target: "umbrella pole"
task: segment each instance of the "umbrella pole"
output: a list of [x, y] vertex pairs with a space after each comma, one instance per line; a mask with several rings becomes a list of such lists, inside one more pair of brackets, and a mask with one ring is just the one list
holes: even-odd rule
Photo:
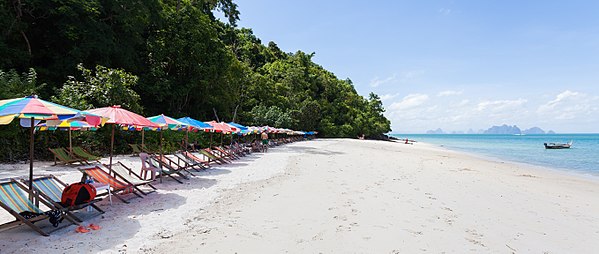
[[[31, 119], [30, 140], [30, 165], [29, 178], [29, 182], [28, 184], [29, 190], [33, 190], [32, 186], [33, 174], [33, 163], [34, 143], [34, 117], [29, 118]], [[31, 193], [30, 191], [29, 199], [33, 201], [32, 191]]]
[[212, 132], [210, 132], [210, 138], [209, 147], [207, 148], [211, 148], [212, 140], [213, 139], [212, 135], [213, 137]]
[[115, 124], [112, 124], [111, 144], [110, 153], [109, 166], [108, 164], [109, 169], [109, 173], [111, 173], [112, 160], [113, 154], [114, 142]]
[[144, 146], [145, 132], [145, 130], [142, 126], [142, 141], [141, 144], [143, 148]]
[[225, 134], [221, 133], [221, 139], [220, 146], [224, 145], [223, 144], [223, 141], [224, 135]]
[[187, 151], [189, 146], [189, 126], [186, 133], [185, 144], [185, 149], [183, 150]]
[[70, 154], [74, 153], [72, 151], [72, 132], [70, 128], [69, 129], [69, 152]]
[[160, 130], [160, 157], [162, 160], [163, 156], [163, 140], [162, 135], [163, 137], [162, 130]]

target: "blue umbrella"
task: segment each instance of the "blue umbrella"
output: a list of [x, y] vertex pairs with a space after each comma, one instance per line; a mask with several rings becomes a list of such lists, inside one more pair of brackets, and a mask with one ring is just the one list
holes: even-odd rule
[[193, 127], [198, 129], [209, 130], [214, 128], [210, 125], [201, 121], [199, 121], [189, 117], [184, 117], [176, 119], [179, 121], [188, 124]]
[[[194, 119], [190, 117], [184, 117], [176, 119], [179, 121], [185, 123], [194, 128], [199, 129], [206, 131], [209, 131], [214, 129], [212, 126], [204, 122]], [[186, 141], [185, 139], [186, 144], [186, 148], [187, 150], [188, 142], [188, 138], [189, 128], [186, 134]]]

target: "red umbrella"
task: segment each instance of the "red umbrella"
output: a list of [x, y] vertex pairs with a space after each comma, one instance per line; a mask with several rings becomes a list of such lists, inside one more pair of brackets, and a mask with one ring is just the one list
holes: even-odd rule
[[239, 131], [239, 129], [229, 125], [227, 123], [223, 122], [209, 121], [211, 122], [205, 122], [208, 124], [212, 126], [214, 131], [215, 132], [219, 132], [223, 135], [221, 135], [221, 146], [223, 141], [224, 134], [230, 134], [235, 133]]
[[136, 129], [140, 129], [144, 127], [159, 128], [161, 127], [159, 125], [152, 122], [144, 117], [140, 115], [124, 109], [119, 106], [121, 105], [116, 105], [107, 107], [88, 110], [87, 112], [97, 115], [110, 118], [106, 123], [109, 124], [113, 124], [112, 129], [111, 143], [109, 168], [111, 168], [112, 162], [113, 151], [114, 143], [114, 133], [115, 125], [118, 124], [118, 125], [132, 127]]
[[233, 133], [238, 131], [238, 129], [227, 124], [223, 122], [209, 121], [211, 122], [205, 122], [210, 125], [214, 128], [215, 133], [216, 132], [220, 132], [224, 134], [226, 134]]

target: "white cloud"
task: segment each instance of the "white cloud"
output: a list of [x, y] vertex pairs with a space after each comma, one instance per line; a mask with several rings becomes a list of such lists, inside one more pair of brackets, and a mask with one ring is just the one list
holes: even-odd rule
[[447, 90], [448, 91], [443, 91], [438, 93], [437, 95], [438, 97], [449, 96], [460, 95], [464, 92], [463, 91], [459, 91]]
[[389, 108], [392, 110], [404, 110], [416, 107], [421, 105], [427, 101], [428, 101], [429, 97], [428, 95], [424, 94], [411, 94], [409, 95], [404, 97], [401, 101], [397, 102], [391, 104]]
[[565, 101], [571, 98], [581, 97], [585, 97], [585, 95], [577, 92], [573, 92], [569, 90], [567, 90], [557, 95], [555, 99], [544, 104], [539, 107], [539, 111], [542, 112], [550, 111], [554, 109], [558, 106], [562, 106], [563, 102], [570, 103]]
[[488, 109], [495, 112], [504, 110], [511, 109], [521, 106], [527, 102], [528, 100], [520, 98], [521, 99], [513, 100], [506, 100], [486, 101], [480, 102], [477, 107], [477, 110], [480, 111], [486, 110]]
[[399, 95], [398, 93], [394, 94], [385, 94], [380, 96], [381, 101], [388, 101], [392, 99], [393, 99]]
[[373, 87], [379, 87], [379, 86], [391, 83], [405, 83], [410, 81], [420, 76], [425, 72], [421, 70], [414, 70], [412, 71], [406, 71], [402, 72], [398, 75], [399, 74], [395, 73], [390, 76], [386, 78], [379, 78], [378, 76], [374, 78], [370, 81], [370, 86]]
[[598, 101], [597, 97], [591, 97], [586, 94], [567, 90], [555, 96], [556, 98], [546, 103], [539, 106], [537, 110], [537, 113], [547, 118], [558, 120], [569, 120], [587, 117], [597, 112], [598, 112], [597, 101]]
[[[553, 130], [559, 132], [597, 132], [599, 128], [599, 96], [573, 90], [563, 90], [554, 94], [550, 97], [531, 95], [527, 97], [496, 98], [483, 100], [477, 98], [471, 92], [465, 91], [460, 96], [456, 96], [455, 89], [428, 94], [415, 92], [404, 97], [391, 93], [385, 96], [389, 98], [384, 104], [387, 109], [386, 115], [392, 122], [394, 132], [403, 133], [422, 133], [428, 130], [440, 128], [447, 132], [486, 129], [494, 125], [499, 125], [503, 124], [516, 125], [523, 129], [536, 126], [546, 130]], [[448, 95], [440, 96], [441, 92]]]
[[379, 77], [375, 77], [375, 78], [371, 80], [370, 85], [372, 87], [377, 87], [384, 84], [394, 81], [397, 77], [396, 73], [395, 75], [394, 73], [393, 75], [384, 79], [380, 79]]

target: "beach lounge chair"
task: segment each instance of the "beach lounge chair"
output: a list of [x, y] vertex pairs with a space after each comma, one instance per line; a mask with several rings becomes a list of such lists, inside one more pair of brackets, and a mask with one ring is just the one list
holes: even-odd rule
[[[131, 169], [120, 162], [116, 162], [111, 165], [111, 169], [112, 173], [116, 178], [121, 180], [127, 183], [132, 185], [135, 189], [144, 195], [147, 195], [157, 190], [151, 183], [153, 181], [141, 179], [141, 176], [132, 171]], [[145, 190], [145, 191], [140, 188], [142, 186], [148, 186], [153, 190]], [[104, 170], [108, 172], [108, 169], [104, 168]], [[105, 166], [107, 165], [102, 165]]]
[[206, 169], [210, 166], [208, 162], [200, 159], [198, 158], [194, 155], [190, 153], [185, 151], [181, 151], [180, 153], [176, 153], [175, 155], [179, 160], [179, 162], [183, 162], [186, 166], [197, 170], [201, 170]]
[[[25, 224], [43, 236], [49, 236], [50, 233], [62, 228], [69, 226], [70, 224], [65, 224], [52, 230], [44, 230], [38, 225], [33, 224], [51, 218], [34, 203], [40, 203], [40, 202], [51, 209], [57, 209], [49, 202], [42, 198], [37, 194], [12, 179], [10, 181], [2, 182], [0, 184], [0, 206], [17, 219], [11, 222], [0, 225], [0, 230], [4, 230], [13, 228], [23, 224]], [[74, 219], [68, 216], [63, 217], [73, 224], [78, 224]], [[32, 196], [33, 202], [28, 198]]]
[[234, 145], [228, 146], [226, 145], [222, 147], [227, 150], [225, 151], [230, 151], [230, 153], [240, 158], [243, 156], [245, 156], [245, 154], [237, 145], [233, 144]]
[[[80, 210], [89, 206], [93, 207], [97, 212], [92, 218], [105, 212], [94, 204], [102, 199], [96, 199], [88, 203], [78, 205], [69, 207], [64, 207], [61, 203], [60, 204], [63, 190], [67, 187], [67, 184], [61, 181], [53, 175], [47, 175], [49, 176], [44, 176], [33, 179], [32, 186], [41, 197], [52, 203], [54, 207], [58, 208], [76, 220], [80, 222], [84, 221], [72, 212], [75, 211]], [[21, 180], [28, 186], [28, 180]]]
[[80, 163], [81, 164], [89, 164], [88, 162], [83, 159], [76, 158], [72, 156], [63, 148], [48, 148], [50, 151], [54, 156], [54, 165], [57, 165], [57, 159], [63, 163], [66, 164]]
[[208, 168], [210, 167], [210, 165], [209, 161], [207, 161], [192, 153], [187, 151], [182, 151], [181, 154], [182, 155], [186, 158], [202, 165], [203, 167]]
[[213, 151], [222, 157], [227, 157], [232, 160], [238, 159], [240, 158], [229, 150], [219, 146], [215, 146], [214, 148], [213, 146]]
[[253, 141], [255, 142], [251, 142], [251, 151], [254, 152], [260, 152], [261, 150], [261, 144], [258, 143], [258, 141]]
[[121, 181], [111, 175], [107, 172], [103, 170], [101, 165], [89, 165], [78, 169], [86, 176], [93, 178], [97, 182], [104, 184], [108, 184], [112, 189], [112, 195], [116, 197], [120, 200], [125, 203], [130, 203], [122, 197], [126, 194], [133, 194], [138, 197], [143, 198], [141, 195], [136, 192], [136, 190], [132, 184]]
[[185, 166], [187, 165], [182, 165], [170, 158], [165, 155], [159, 156], [161, 155], [155, 155], [151, 158], [158, 162], [160, 167], [164, 170], [165, 169], [169, 171], [170, 172], [177, 174], [181, 176], [185, 179], [189, 179], [188, 178], [183, 172], [185, 172], [193, 176], [193, 174], [189, 171], [190, 167]]
[[132, 149], [133, 152], [132, 153], [133, 155], [137, 155], [141, 153], [142, 153], [142, 152], [138, 145], [136, 144], [128, 144]]
[[229, 160], [228, 159], [216, 154], [215, 153], [214, 151], [208, 148], [204, 148], [199, 150], [200, 153], [210, 159], [209, 160], [209, 161], [213, 161], [219, 164], [224, 164], [232, 162]]
[[72, 148], [72, 150], [75, 155], [76, 156], [83, 159], [87, 161], [95, 161], [100, 162], [98, 161], [102, 158], [101, 157], [93, 155], [82, 148], [77, 146], [76, 146]]
[[160, 155], [150, 155], [150, 160], [147, 161], [153, 166], [152, 160], [153, 161], [155, 162], [159, 165], [157, 167], [161, 170], [160, 177], [162, 180], [162, 177], [167, 176], [176, 181], [182, 184], [183, 182], [176, 177], [174, 176], [178, 176], [184, 179], [188, 179], [188, 177], [181, 172], [176, 170], [175, 167], [169, 165], [169, 163], [168, 159], [159, 159]]

